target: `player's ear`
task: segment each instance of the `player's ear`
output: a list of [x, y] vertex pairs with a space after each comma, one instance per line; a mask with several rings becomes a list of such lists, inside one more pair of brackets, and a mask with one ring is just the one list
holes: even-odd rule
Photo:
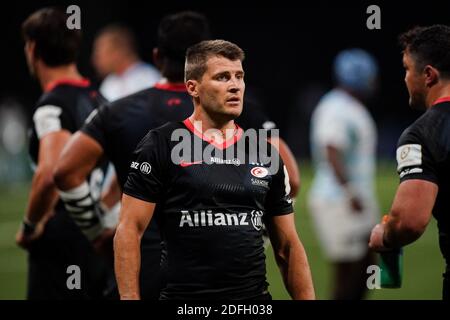
[[427, 87], [430, 87], [437, 83], [440, 77], [439, 71], [437, 69], [430, 65], [426, 65], [424, 68], [423, 74], [425, 78], [425, 83]]
[[191, 80], [187, 80], [186, 85], [187, 90], [189, 94], [190, 95], [195, 98], [199, 96], [198, 91], [198, 82], [197, 80], [189, 79]]
[[25, 44], [25, 50], [26, 54], [30, 57], [34, 57], [35, 49], [35, 41], [28, 40]]
[[152, 52], [153, 60], [154, 63], [156, 67], [160, 70], [162, 69], [162, 62], [161, 55], [159, 49], [155, 47]]

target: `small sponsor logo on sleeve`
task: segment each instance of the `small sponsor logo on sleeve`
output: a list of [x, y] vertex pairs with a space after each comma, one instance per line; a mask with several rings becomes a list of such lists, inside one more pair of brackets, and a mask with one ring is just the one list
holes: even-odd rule
[[137, 162], [133, 162], [135, 161], [132, 162], [130, 167], [133, 169], [138, 169], [139, 167], [139, 163]]
[[417, 144], [409, 144], [401, 146], [397, 149], [397, 160], [398, 164], [397, 171], [400, 172], [405, 168], [408, 167], [418, 166], [422, 165], [422, 149], [421, 145]]
[[140, 170], [143, 174], [147, 174], [148, 175], [151, 171], [151, 165], [147, 162], [142, 162], [140, 166]]
[[400, 178], [403, 178], [405, 175], [417, 173], [421, 173], [424, 171], [420, 168], [407, 168], [403, 170], [402, 170], [399, 175]]

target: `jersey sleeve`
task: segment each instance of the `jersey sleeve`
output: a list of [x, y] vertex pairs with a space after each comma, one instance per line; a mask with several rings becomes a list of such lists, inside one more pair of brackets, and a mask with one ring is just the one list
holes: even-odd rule
[[270, 188], [268, 193], [266, 199], [265, 205], [267, 214], [270, 216], [275, 216], [289, 214], [293, 212], [292, 200], [289, 195], [290, 191], [289, 176], [286, 168], [280, 156], [278, 155], [279, 164], [277, 169], [272, 176], [272, 180], [270, 184]]
[[167, 165], [170, 161], [168, 147], [167, 143], [164, 139], [159, 137], [158, 133], [154, 131], [150, 131], [138, 145], [133, 154], [132, 160], [129, 171], [127, 180], [124, 186], [123, 192], [128, 195], [144, 201], [155, 203], [160, 202], [163, 195], [167, 169]]
[[47, 99], [40, 104], [36, 109], [33, 115], [33, 124], [35, 128], [37, 136], [40, 139], [50, 133], [56, 132], [62, 130], [67, 130], [73, 132], [75, 129], [73, 124], [70, 120], [71, 118], [67, 109], [64, 104], [60, 102], [55, 99]]
[[426, 144], [426, 137], [423, 137], [418, 130], [414, 130], [414, 128], [408, 128], [401, 136], [399, 140], [396, 153], [397, 165], [397, 171], [401, 182], [412, 179], [426, 180], [438, 184], [438, 177], [437, 173], [438, 163], [430, 148], [430, 144]]
[[102, 147], [105, 151], [107, 149], [108, 133], [108, 124], [111, 124], [111, 121], [108, 121], [110, 109], [110, 104], [103, 104], [97, 109], [93, 110], [89, 116], [87, 117], [85, 122], [81, 130], [84, 133], [88, 135], [98, 142]]

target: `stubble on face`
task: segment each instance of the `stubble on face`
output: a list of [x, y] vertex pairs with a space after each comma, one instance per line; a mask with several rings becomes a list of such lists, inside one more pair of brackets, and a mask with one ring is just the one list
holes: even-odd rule
[[418, 71], [415, 58], [406, 50], [403, 55], [403, 64], [406, 72], [405, 79], [406, 86], [408, 90], [409, 96], [409, 104], [412, 109], [422, 110], [426, 108], [426, 97], [425, 86], [423, 78], [421, 72]]
[[25, 45], [24, 50], [25, 57], [27, 65], [29, 72], [32, 77], [36, 77], [36, 69], [34, 65], [31, 49], [30, 50], [31, 45], [28, 41]]

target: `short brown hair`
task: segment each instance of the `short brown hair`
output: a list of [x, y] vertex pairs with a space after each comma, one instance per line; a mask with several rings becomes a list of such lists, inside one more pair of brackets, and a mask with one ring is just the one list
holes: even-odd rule
[[35, 56], [41, 59], [47, 65], [52, 67], [69, 64], [76, 62], [81, 45], [81, 31], [76, 29], [72, 30], [68, 29], [66, 22], [68, 17], [65, 12], [57, 8], [51, 7], [38, 10], [29, 16], [22, 24], [22, 34], [25, 41], [35, 41]]
[[243, 50], [235, 44], [224, 40], [206, 40], [192, 46], [187, 50], [185, 66], [185, 81], [192, 79], [196, 80], [200, 80], [203, 75], [206, 71], [207, 66], [206, 65], [208, 59], [212, 56], [217, 56], [224, 57], [230, 60], [234, 61], [238, 60], [243, 61], [245, 57], [245, 54]]
[[400, 35], [399, 40], [401, 46], [403, 50], [408, 52], [413, 55], [416, 63], [417, 70], [421, 71], [428, 64], [438, 69], [442, 76], [446, 78], [450, 78], [450, 27], [445, 25], [434, 25], [426, 27], [416, 27]]

